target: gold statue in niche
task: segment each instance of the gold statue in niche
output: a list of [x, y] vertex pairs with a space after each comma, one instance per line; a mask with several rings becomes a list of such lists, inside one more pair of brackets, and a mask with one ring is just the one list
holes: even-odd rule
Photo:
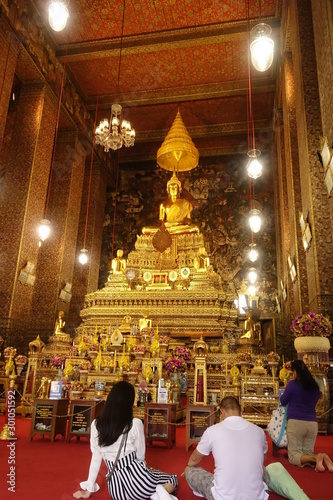
[[244, 323], [244, 334], [239, 338], [246, 338], [254, 340], [255, 338], [255, 327], [256, 323], [255, 322], [252, 318], [252, 315], [250, 311], [247, 311], [246, 315], [246, 319]]
[[198, 254], [194, 259], [194, 265], [195, 269], [199, 272], [204, 272], [208, 270], [210, 266], [210, 262], [209, 258], [206, 253], [206, 251], [204, 247], [200, 247], [199, 250]]
[[[159, 220], [165, 222], [165, 226], [168, 232], [171, 234], [194, 232], [199, 233], [199, 227], [189, 223], [191, 218], [192, 206], [191, 202], [185, 199], [179, 197], [182, 188], [181, 183], [174, 172], [167, 184], [167, 191], [169, 195], [169, 199], [160, 205], [159, 214]], [[159, 228], [149, 227], [144, 227], [141, 234], [154, 234]]]
[[124, 250], [120, 249], [118, 250], [117, 251], [117, 257], [116, 257], [113, 259], [112, 260], [111, 267], [114, 274], [118, 274], [123, 273], [126, 271], [126, 261], [123, 257], [123, 251]]
[[55, 329], [54, 331], [55, 335], [64, 334], [63, 329], [65, 325], [65, 321], [63, 319], [64, 315], [64, 311], [59, 311], [57, 321], [56, 319]]

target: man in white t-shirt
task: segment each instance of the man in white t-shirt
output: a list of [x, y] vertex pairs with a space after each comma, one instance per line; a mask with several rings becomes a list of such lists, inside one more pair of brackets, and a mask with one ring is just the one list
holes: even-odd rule
[[[264, 460], [268, 447], [264, 431], [257, 426], [241, 418], [241, 408], [236, 398], [227, 395], [221, 402], [220, 408], [222, 421], [206, 429], [197, 447], [193, 452], [185, 469], [184, 474], [188, 483], [195, 495], [211, 500], [268, 500], [267, 486], [264, 481]], [[196, 467], [204, 457], [212, 453], [215, 464], [214, 475], [200, 467]]]

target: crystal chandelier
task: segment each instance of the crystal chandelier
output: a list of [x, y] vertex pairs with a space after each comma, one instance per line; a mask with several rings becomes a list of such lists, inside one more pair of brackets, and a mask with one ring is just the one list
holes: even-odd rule
[[68, 10], [64, 2], [55, 0], [49, 5], [49, 24], [53, 30], [59, 32], [63, 30], [66, 26], [69, 15]]
[[99, 126], [96, 128], [95, 135], [96, 144], [103, 146], [105, 151], [108, 152], [110, 148], [114, 150], [120, 149], [124, 145], [127, 147], [133, 146], [135, 141], [135, 130], [131, 126], [130, 122], [121, 119], [122, 106], [119, 104], [112, 104], [110, 122], [106, 119], [100, 122]]
[[263, 72], [269, 69], [272, 64], [273, 60], [274, 52], [274, 41], [270, 37], [272, 30], [270, 26], [264, 23], [260, 23], [251, 30], [251, 34], [254, 38], [250, 46], [251, 56], [251, 60], [254, 67], [257, 71]]

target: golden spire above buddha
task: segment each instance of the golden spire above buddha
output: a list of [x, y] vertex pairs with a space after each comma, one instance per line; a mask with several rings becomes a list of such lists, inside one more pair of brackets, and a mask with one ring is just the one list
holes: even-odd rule
[[157, 162], [160, 167], [166, 170], [180, 172], [189, 171], [197, 167], [199, 159], [199, 153], [192, 140], [184, 124], [179, 111], [178, 110], [174, 121], [169, 131], [157, 153]]

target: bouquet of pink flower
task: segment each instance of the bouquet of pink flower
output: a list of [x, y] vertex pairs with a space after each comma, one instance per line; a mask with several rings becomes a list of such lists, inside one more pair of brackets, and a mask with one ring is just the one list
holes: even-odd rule
[[332, 331], [332, 325], [329, 319], [322, 314], [317, 314], [313, 312], [298, 315], [293, 321], [290, 327], [290, 329], [296, 337], [309, 336], [314, 336], [327, 337], [331, 335]]
[[60, 353], [53, 355], [51, 359], [51, 363], [54, 367], [58, 368], [62, 368], [65, 364], [66, 359], [66, 355], [64, 354], [58, 354]]
[[190, 351], [184, 346], [180, 346], [182, 347], [177, 346], [175, 349], [174, 353], [176, 357], [177, 357], [184, 360], [185, 361], [189, 361], [191, 360], [191, 356]]
[[74, 357], [78, 355], [78, 347], [74, 345], [72, 346], [71, 347], [71, 356], [73, 356]]
[[21, 364], [25, 365], [28, 361], [28, 360], [27, 356], [23, 355], [18, 355], [17, 357], [16, 355], [15, 361], [17, 364]]
[[186, 371], [187, 366], [186, 362], [183, 359], [173, 356], [169, 358], [165, 364], [165, 367], [168, 372], [180, 371], [181, 372]]
[[90, 371], [91, 369], [91, 362], [89, 360], [85, 359], [81, 361], [79, 365], [79, 369], [80, 371], [85, 370]]
[[267, 355], [267, 362], [270, 363], [278, 363], [280, 360], [280, 356], [275, 352], [273, 351], [268, 354]]
[[236, 359], [237, 363], [252, 363], [252, 357], [250, 353], [244, 352], [246, 353], [241, 352], [237, 354]]
[[82, 384], [77, 380], [73, 381], [72, 380], [70, 387], [71, 391], [80, 392], [82, 392], [84, 388]]
[[16, 348], [9, 346], [4, 349], [4, 356], [6, 357], [10, 357], [11, 354], [13, 358], [15, 356], [17, 351]]
[[159, 342], [160, 344], [164, 344], [168, 345], [169, 343], [169, 337], [166, 335], [162, 335], [160, 336], [159, 337]]
[[99, 344], [97, 343], [93, 343], [88, 346], [88, 352], [98, 352], [99, 350]]
[[145, 352], [145, 346], [142, 344], [136, 344], [133, 349], [134, 354], [135, 353], [144, 354]]

